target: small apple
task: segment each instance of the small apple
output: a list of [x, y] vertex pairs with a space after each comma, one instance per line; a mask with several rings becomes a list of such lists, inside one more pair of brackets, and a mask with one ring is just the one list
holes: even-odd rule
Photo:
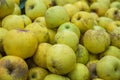
[[14, 1], [12, 0], [0, 0], [0, 19], [3, 18], [8, 15], [12, 14], [12, 13], [14, 10], [15, 4], [14, 6]]
[[6, 54], [7, 55], [13, 55], [18, 56], [24, 59], [28, 58], [32, 56], [33, 56], [33, 55], [35, 52], [37, 48], [38, 44], [37, 38], [35, 36], [33, 32], [32, 34], [32, 32], [28, 30], [14, 29], [9, 31], [8, 31], [6, 35], [4, 36], [3, 43], [3, 47]]
[[70, 19], [68, 14], [66, 10], [64, 10], [66, 9], [61, 6], [54, 6], [49, 8], [48, 8], [45, 14], [45, 20], [48, 28], [55, 28], [60, 27], [58, 26], [65, 22], [68, 22]]
[[65, 30], [57, 32], [54, 39], [55, 43], [64, 44], [68, 45], [70, 47], [75, 51], [77, 50], [79, 43], [79, 39], [77, 35], [75, 35], [77, 34], [72, 31], [68, 30]]
[[26, 0], [25, 7], [25, 14], [33, 20], [37, 18], [38, 17], [44, 16], [45, 13], [47, 9], [47, 7], [43, 1], [41, 0]]
[[48, 39], [49, 37], [47, 28], [39, 25], [39, 23], [34, 22], [30, 24], [25, 27], [25, 30], [29, 30], [34, 33], [37, 38], [39, 43], [46, 42], [48, 42]]
[[100, 78], [102, 78], [104, 80], [120, 80], [120, 60], [117, 58], [113, 56], [109, 55], [103, 57], [97, 62], [96, 66], [96, 70], [97, 74], [99, 77]]
[[2, 27], [8, 30], [15, 29], [24, 29], [24, 22], [22, 18], [18, 15], [10, 15], [6, 16], [4, 19], [3, 17], [2, 23]]
[[119, 1], [115, 1], [110, 4], [110, 8], [115, 7], [119, 9], [120, 9], [120, 2]]
[[68, 77], [56, 74], [49, 74], [43, 79], [46, 80], [70, 80]]
[[40, 26], [47, 27], [46, 24], [45, 17], [38, 17], [33, 21], [39, 23]]
[[47, 62], [47, 67], [50, 72], [57, 74], [64, 75], [68, 73], [74, 69], [76, 64], [76, 56], [74, 51], [73, 50], [73, 49], [68, 46], [64, 44], [55, 44], [49, 48], [47, 52], [46, 62], [47, 60], [46, 64]]
[[19, 6], [20, 5], [15, 4], [15, 6], [14, 10], [12, 14], [17, 15], [21, 15], [21, 10]]
[[1, 58], [0, 61], [0, 80], [27, 80], [28, 74], [28, 67], [25, 61], [21, 58], [17, 56], [5, 56]]
[[70, 72], [68, 73], [68, 77], [72, 80], [89, 80], [90, 76], [89, 70], [88, 69], [84, 64], [78, 63], [77, 63], [75, 68]]
[[40, 43], [38, 46], [38, 47], [34, 55], [33, 56], [33, 60], [35, 63], [36, 64], [41, 67], [46, 68], [47, 68], [46, 61], [47, 50], [52, 46], [51, 44], [47, 43]]
[[29, 68], [28, 76], [28, 80], [44, 80], [44, 78], [48, 75], [48, 71], [46, 69], [39, 67], [34, 67], [30, 69]]

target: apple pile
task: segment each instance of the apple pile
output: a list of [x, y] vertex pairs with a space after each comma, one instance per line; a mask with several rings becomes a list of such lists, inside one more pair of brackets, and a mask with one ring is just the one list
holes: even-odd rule
[[[0, 80], [120, 80], [120, 0], [0, 0]], [[24, 9], [21, 9], [20, 4], [24, 5]], [[26, 3], [22, 4], [22, 1]]]

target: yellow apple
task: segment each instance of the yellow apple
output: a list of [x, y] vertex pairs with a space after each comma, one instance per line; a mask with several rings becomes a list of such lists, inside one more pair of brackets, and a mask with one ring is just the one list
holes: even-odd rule
[[103, 80], [105, 79], [98, 78], [94, 78], [91, 80]]
[[13, 0], [16, 4], [20, 5], [20, 0]]
[[2, 23], [2, 27], [8, 30], [15, 29], [24, 29], [24, 22], [22, 18], [18, 15], [10, 15], [6, 16], [4, 19], [3, 17]]
[[8, 31], [3, 40], [3, 44], [4, 50], [7, 55], [13, 55], [18, 56], [24, 59], [28, 58], [34, 55], [35, 52], [37, 48], [38, 44], [37, 38], [35, 36], [33, 32], [32, 34], [32, 32], [28, 30], [14, 29], [9, 31]]
[[12, 14], [17, 15], [21, 15], [21, 10], [18, 4], [15, 4], [15, 6], [14, 10]]
[[38, 47], [33, 57], [34, 62], [39, 66], [45, 68], [47, 68], [46, 61], [47, 50], [52, 46], [51, 44], [47, 43], [40, 43], [38, 46]]
[[39, 23], [40, 26], [44, 26], [47, 27], [46, 24], [45, 17], [38, 17], [33, 21]]
[[5, 56], [1, 58], [0, 61], [0, 80], [27, 80], [28, 74], [28, 67], [26, 63], [22, 58], [15, 56]]

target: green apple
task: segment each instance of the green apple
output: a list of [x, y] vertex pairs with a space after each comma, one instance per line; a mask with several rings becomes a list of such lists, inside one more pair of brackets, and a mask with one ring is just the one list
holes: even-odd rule
[[120, 60], [117, 58], [113, 56], [109, 55], [103, 57], [97, 62], [96, 67], [96, 69], [97, 75], [101, 78], [105, 80], [120, 80]]
[[54, 6], [49, 8], [48, 8], [45, 14], [45, 20], [48, 28], [55, 28], [60, 27], [58, 26], [64, 23], [64, 22], [68, 22], [70, 19], [68, 14], [66, 10], [64, 10], [66, 9], [61, 6]]
[[72, 16], [71, 21], [71, 22], [77, 26], [77, 28], [78, 26], [81, 32], [82, 33], [83, 33], [89, 29], [93, 28], [94, 23], [94, 19], [90, 14], [89, 12], [84, 11], [80, 11], [78, 12]]
[[2, 23], [2, 27], [8, 30], [15, 29], [24, 29], [24, 22], [22, 18], [18, 15], [10, 15], [6, 16], [4, 19], [3, 17]]
[[119, 41], [120, 37], [119, 34], [120, 36], [120, 27], [117, 27], [113, 29], [110, 33], [111, 41], [111, 45], [115, 46], [119, 48], [120, 48], [120, 39]]
[[77, 63], [75, 68], [70, 72], [68, 73], [68, 77], [72, 80], [89, 80], [90, 76], [89, 70], [88, 69], [84, 64], [78, 63]]
[[0, 0], [0, 18], [4, 18], [4, 17], [13, 13], [15, 5], [14, 6], [14, 1], [12, 0]]
[[47, 67], [50, 72], [57, 74], [64, 75], [68, 73], [74, 69], [76, 64], [76, 56], [74, 51], [73, 50], [73, 49], [68, 46], [64, 44], [55, 44], [49, 48], [47, 52], [47, 57], [46, 58], [47, 62], [45, 63], [47, 63]]
[[88, 50], [90, 52], [93, 54], [98, 54], [105, 51], [108, 47], [110, 44], [110, 36], [106, 31], [102, 30], [89, 30], [87, 31], [86, 31], [83, 37], [83, 43], [84, 45]]
[[49, 37], [47, 28], [40, 25], [39, 24], [39, 23], [34, 22], [30, 24], [25, 27], [25, 30], [29, 30], [34, 33], [37, 38], [39, 43], [46, 42], [47, 42]]
[[75, 51], [77, 50], [79, 43], [79, 39], [77, 35], [75, 35], [77, 34], [72, 31], [68, 30], [65, 30], [57, 32], [54, 39], [55, 43], [64, 44], [68, 45], [70, 47]]
[[34, 55], [33, 56], [33, 60], [35, 63], [36, 64], [41, 67], [46, 68], [47, 68], [46, 61], [47, 50], [52, 46], [51, 44], [47, 43], [40, 43], [38, 46], [38, 47]]
[[17, 15], [21, 15], [21, 10], [18, 4], [15, 4], [14, 11], [13, 10], [12, 14]]
[[106, 11], [105, 16], [114, 20], [118, 20], [119, 22], [120, 18], [120, 9], [116, 8], [117, 7], [113, 7], [111, 8], [110, 8]]
[[37, 18], [38, 17], [44, 16], [45, 13], [47, 9], [47, 7], [43, 1], [41, 0], [27, 0], [25, 4], [25, 14], [33, 20]]
[[34, 67], [30, 69], [29, 68], [28, 76], [28, 80], [44, 80], [44, 78], [48, 75], [48, 71], [46, 69], [39, 67]]
[[68, 77], [56, 74], [49, 74], [43, 79], [46, 80], [70, 80]]
[[37, 38], [35, 37], [34, 33], [30, 32], [32, 31], [17, 29], [13, 29], [9, 31], [8, 31], [6, 35], [4, 36], [3, 43], [3, 47], [6, 54], [7, 55], [13, 55], [18, 56], [24, 59], [28, 58], [34, 55], [35, 52], [37, 48], [38, 44]]
[[83, 45], [79, 44], [78, 47], [77, 52], [76, 50], [77, 63], [79, 63], [86, 64], [89, 60], [89, 54], [87, 50]]
[[3, 45], [3, 39], [6, 34], [7, 34], [8, 30], [4, 28], [0, 28], [0, 52], [4, 52]]
[[120, 9], [120, 2], [119, 1], [115, 1], [110, 4], [110, 8], [115, 7], [119, 9]]
[[65, 30], [69, 30], [75, 32], [77, 35], [79, 39], [81, 34], [79, 28], [74, 24], [70, 22], [66, 22], [62, 24], [61, 24], [57, 30], [57, 32]]
[[25, 61], [21, 58], [17, 56], [12, 56], [8, 55], [10, 56], [5, 56], [0, 59], [0, 80], [27, 80], [28, 74], [28, 67]]

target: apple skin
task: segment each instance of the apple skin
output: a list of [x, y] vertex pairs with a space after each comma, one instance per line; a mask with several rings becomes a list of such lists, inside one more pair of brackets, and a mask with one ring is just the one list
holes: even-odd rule
[[120, 2], [119, 1], [115, 1], [110, 4], [110, 8], [115, 7], [119, 9], [120, 9]]
[[18, 4], [15, 4], [15, 6], [14, 10], [12, 14], [17, 15], [21, 15], [21, 10]]
[[46, 69], [39, 67], [34, 67], [30, 69], [29, 68], [28, 76], [28, 80], [44, 80], [44, 78], [48, 75], [48, 71]]
[[8, 31], [3, 40], [3, 47], [6, 54], [7, 55], [13, 55], [18, 56], [24, 59], [28, 58], [34, 55], [35, 50], [36, 51], [38, 44], [37, 38], [35, 37], [34, 33], [31, 32], [27, 30], [15, 29]]
[[15, 56], [5, 56], [1, 58], [0, 61], [0, 80], [26, 80], [28, 75], [28, 67], [26, 63], [22, 58]]
[[68, 46], [64, 44], [55, 44], [49, 48], [47, 52], [47, 57], [46, 58], [47, 62], [45, 63], [47, 63], [47, 67], [50, 72], [57, 74], [64, 75], [68, 73], [74, 69], [76, 64], [76, 57], [75, 53], [72, 48], [71, 48]]
[[38, 17], [33, 21], [39, 23], [40, 26], [47, 27], [46, 24], [45, 17]]
[[120, 80], [120, 60], [117, 58], [113, 56], [109, 55], [103, 57], [97, 62], [96, 67], [96, 69], [97, 75], [101, 78], [105, 80]]
[[48, 8], [45, 14], [45, 20], [48, 28], [53, 28], [51, 29], [59, 27], [59, 25], [60, 25], [65, 22], [68, 22], [70, 19], [68, 14], [66, 10], [61, 6], [55, 6]]
[[37, 18], [38, 17], [44, 16], [45, 13], [47, 9], [47, 7], [43, 1], [41, 0], [27, 0], [25, 4], [25, 14], [33, 20]]

